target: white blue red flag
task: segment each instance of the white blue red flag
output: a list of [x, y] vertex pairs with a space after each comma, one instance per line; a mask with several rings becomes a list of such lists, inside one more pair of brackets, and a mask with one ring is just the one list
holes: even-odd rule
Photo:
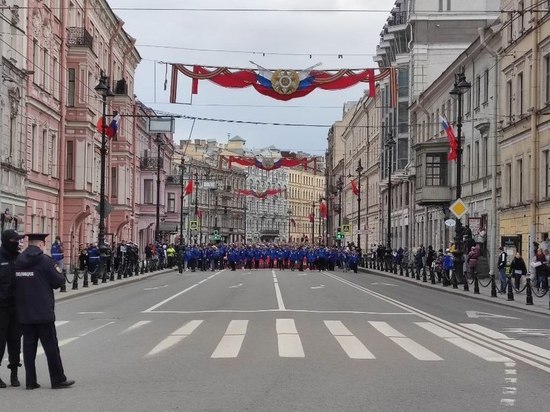
[[455, 134], [453, 129], [444, 115], [440, 115], [440, 122], [443, 129], [444, 129], [449, 140], [450, 147], [450, 151], [448, 154], [448, 160], [456, 160], [458, 153], [458, 141]]

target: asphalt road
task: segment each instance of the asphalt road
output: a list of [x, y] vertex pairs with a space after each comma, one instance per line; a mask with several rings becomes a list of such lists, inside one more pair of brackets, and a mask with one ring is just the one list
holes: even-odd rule
[[[37, 361], [40, 389], [32, 391], [14, 388], [0, 390], [1, 410], [11, 411], [390, 411], [547, 411], [550, 404], [550, 317], [440, 292], [369, 274], [334, 272], [315, 272], [226, 270], [221, 272], [167, 273], [138, 282], [57, 303], [58, 336], [67, 377], [78, 381], [73, 388], [57, 391], [50, 390], [45, 355], [39, 355]], [[7, 370], [2, 368], [0, 377], [8, 377]]]

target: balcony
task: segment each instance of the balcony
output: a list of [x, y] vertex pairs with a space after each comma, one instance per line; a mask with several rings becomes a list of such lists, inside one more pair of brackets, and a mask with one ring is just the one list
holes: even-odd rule
[[125, 79], [119, 79], [121, 80], [117, 80], [113, 81], [112, 92], [116, 95], [128, 96], [128, 84]]
[[447, 186], [424, 186], [421, 188], [416, 190], [416, 203], [423, 206], [427, 205], [442, 204], [446, 204], [450, 203], [452, 199], [451, 188]]
[[168, 175], [166, 179], [166, 184], [169, 185], [181, 185], [182, 181], [183, 175], [179, 174], [177, 175]]
[[408, 15], [407, 12], [401, 11], [397, 11], [392, 13], [392, 16], [388, 18], [387, 23], [389, 27], [388, 28], [389, 31], [393, 31], [391, 29], [396, 26], [406, 25], [407, 23], [407, 19]]
[[68, 30], [68, 36], [67, 43], [69, 47], [82, 47], [80, 46], [88, 47], [93, 52], [93, 37], [85, 28], [81, 27], [70, 27], [66, 30]]
[[140, 169], [143, 170], [155, 170], [160, 166], [161, 169], [163, 169], [164, 158], [152, 157], [142, 157], [140, 160]]

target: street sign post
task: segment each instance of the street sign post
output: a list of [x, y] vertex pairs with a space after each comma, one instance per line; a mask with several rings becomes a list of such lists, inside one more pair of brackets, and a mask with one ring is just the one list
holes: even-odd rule
[[349, 224], [344, 224], [346, 225], [342, 225], [342, 232], [346, 235], [352, 234], [351, 233], [351, 228]]
[[464, 202], [459, 198], [450, 206], [450, 210], [457, 219], [461, 219], [468, 211], [468, 208]]
[[193, 220], [191, 221], [190, 222], [190, 229], [193, 230], [198, 230], [198, 222], [197, 220]]

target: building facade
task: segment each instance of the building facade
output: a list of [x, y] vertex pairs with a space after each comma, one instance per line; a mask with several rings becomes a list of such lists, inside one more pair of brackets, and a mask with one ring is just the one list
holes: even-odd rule
[[26, 60], [26, 31], [27, 9], [20, 6], [19, 1], [4, 1], [0, 11], [0, 45], [1, 67], [0, 100], [0, 231], [10, 228], [23, 230], [26, 202], [25, 183], [26, 165], [25, 161], [26, 149], [26, 83], [28, 74]]

